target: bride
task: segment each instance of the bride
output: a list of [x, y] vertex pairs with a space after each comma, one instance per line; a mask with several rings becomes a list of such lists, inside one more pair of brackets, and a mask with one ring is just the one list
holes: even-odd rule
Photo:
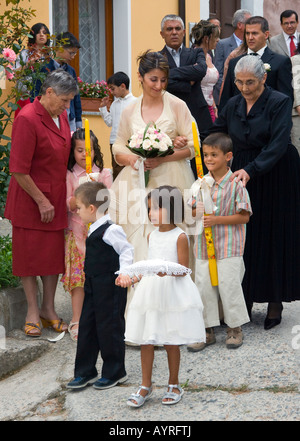
[[[142, 216], [142, 208], [146, 206], [144, 199], [146, 195], [151, 189], [164, 185], [178, 186], [182, 193], [190, 188], [194, 181], [194, 177], [189, 162], [194, 156], [192, 125], [193, 118], [185, 102], [167, 92], [166, 88], [168, 80], [169, 66], [163, 55], [157, 52], [147, 51], [138, 58], [138, 78], [143, 89], [143, 93], [136, 102], [124, 109], [121, 116], [117, 138], [113, 146], [113, 152], [116, 162], [120, 165], [125, 166], [114, 182], [111, 188], [112, 198], [110, 209], [110, 213], [113, 220], [122, 225], [129, 241], [135, 248], [135, 261], [147, 259], [147, 235], [153, 228], [149, 221], [147, 216]], [[131, 136], [139, 131], [144, 129], [149, 122], [154, 122], [159, 129], [170, 137], [173, 143], [174, 151], [173, 155], [146, 159], [144, 163], [144, 170], [150, 170], [149, 184], [143, 192], [139, 185], [138, 156], [130, 151], [126, 146]], [[186, 230], [185, 225], [181, 227]]]

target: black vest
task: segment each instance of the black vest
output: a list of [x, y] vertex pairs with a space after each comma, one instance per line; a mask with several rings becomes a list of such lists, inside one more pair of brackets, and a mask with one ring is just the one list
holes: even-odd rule
[[119, 254], [115, 251], [113, 247], [107, 244], [103, 240], [103, 236], [108, 227], [113, 224], [111, 221], [107, 221], [106, 223], [102, 225], [91, 234], [86, 240], [86, 253], [84, 267], [84, 271], [87, 277], [93, 277], [98, 276], [106, 273], [112, 273], [116, 272], [119, 268]]

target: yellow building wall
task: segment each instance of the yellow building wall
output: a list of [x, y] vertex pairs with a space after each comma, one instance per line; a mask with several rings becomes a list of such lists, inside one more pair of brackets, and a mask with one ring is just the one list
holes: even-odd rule
[[[101, 149], [104, 156], [104, 166], [110, 168], [111, 166], [111, 157], [110, 153], [109, 144], [110, 128], [107, 127], [104, 122], [100, 115], [94, 115], [82, 113], [83, 126], [84, 128], [84, 121], [87, 117], [89, 121], [90, 128], [95, 134], [98, 138]], [[36, 11], [35, 16], [28, 24], [31, 26], [39, 22], [44, 23], [49, 27], [49, 4], [48, 0], [31, 0], [29, 1], [25, 0], [21, 2], [20, 6], [24, 8], [30, 8]], [[6, 9], [5, 1], [0, 1], [0, 14], [3, 14]], [[10, 91], [10, 82], [6, 81], [6, 88], [3, 92], [3, 98], [5, 97], [6, 91]], [[9, 137], [11, 134], [11, 127], [8, 127], [6, 133]], [[24, 43], [26, 46], [26, 38]]]
[[[131, 39], [132, 45], [131, 49], [132, 71], [132, 76], [131, 81], [133, 94], [137, 96], [141, 95], [142, 90], [137, 78], [137, 56], [148, 49], [156, 51], [161, 50], [164, 45], [164, 41], [160, 35], [160, 23], [162, 18], [169, 13], [178, 14], [178, 0], [151, 0], [151, 8], [148, 0], [131, 0]], [[99, 115], [95, 115], [83, 113], [83, 127], [84, 125], [84, 119], [88, 117], [90, 128], [98, 138], [104, 158], [105, 167], [111, 167], [111, 158], [109, 146], [109, 138], [111, 129], [106, 126], [103, 120]], [[42, 22], [49, 26], [49, 0], [33, 0], [29, 1], [25, 0], [20, 5], [25, 8], [31, 8], [36, 10], [36, 17], [32, 19], [29, 25], [39, 22]], [[189, 46], [188, 25], [189, 22], [197, 22], [200, 18], [200, 0], [186, 0], [186, 22], [187, 30], [186, 45]], [[0, 1], [0, 14], [4, 12], [6, 7], [4, 1]], [[9, 86], [7, 81], [6, 85]]]
[[189, 23], [195, 23], [200, 21], [200, 1], [198, 0], [186, 0], [186, 46], [189, 47], [190, 40], [189, 39]]

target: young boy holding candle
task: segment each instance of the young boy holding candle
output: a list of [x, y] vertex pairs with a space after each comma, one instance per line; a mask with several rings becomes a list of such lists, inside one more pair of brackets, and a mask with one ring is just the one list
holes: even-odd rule
[[231, 179], [232, 173], [228, 165], [232, 157], [232, 142], [229, 136], [223, 133], [213, 133], [203, 140], [203, 154], [205, 164], [209, 172], [207, 176], [213, 177], [214, 181], [211, 191], [213, 203], [217, 207], [215, 213], [203, 216], [203, 227], [212, 227], [215, 252], [217, 260], [218, 286], [212, 286], [210, 277], [206, 243], [204, 231], [199, 235], [195, 245], [196, 267], [195, 282], [199, 290], [204, 306], [204, 318], [206, 329], [206, 343], [197, 343], [188, 345], [188, 350], [194, 352], [199, 351], [216, 342], [213, 327], [220, 325], [219, 306], [219, 298], [221, 299], [224, 315], [224, 320], [228, 327], [227, 331], [226, 346], [230, 349], [238, 348], [243, 342], [243, 337], [241, 325], [248, 322], [249, 318], [241, 285], [244, 273], [243, 254], [244, 250], [246, 226], [252, 212], [248, 193], [241, 183]]
[[[133, 263], [133, 248], [128, 242], [121, 226], [112, 223], [107, 212], [109, 204], [109, 191], [102, 183], [94, 182], [86, 182], [78, 187], [75, 192], [77, 211], [82, 221], [86, 224], [91, 223], [86, 242], [86, 251], [84, 267], [85, 275], [85, 297], [79, 324], [79, 329], [75, 367], [75, 378], [66, 385], [68, 389], [79, 389], [91, 384], [97, 389], [107, 389], [127, 380], [127, 376], [125, 368], [125, 344], [124, 340], [125, 324], [124, 314], [126, 303], [126, 287], [130, 281], [129, 276], [116, 276], [114, 272]], [[100, 351], [103, 362], [102, 375], [97, 381], [97, 374], [96, 363]]]

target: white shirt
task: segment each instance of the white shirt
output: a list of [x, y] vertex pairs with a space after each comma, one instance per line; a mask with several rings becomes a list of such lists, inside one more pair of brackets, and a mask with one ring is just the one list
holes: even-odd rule
[[[133, 263], [134, 249], [131, 244], [127, 240], [126, 235], [122, 227], [116, 224], [111, 224], [106, 230], [103, 236], [103, 241], [107, 244], [113, 247], [116, 252], [119, 256], [120, 269], [128, 266]], [[91, 224], [88, 233], [88, 237], [97, 229], [102, 225], [111, 219], [109, 214], [108, 214], [101, 217]]]
[[243, 40], [242, 41], [239, 37], [238, 38], [234, 32], [233, 35], [237, 44], [237, 48], [238, 47], [242, 44]]
[[180, 67], [180, 55], [182, 48], [183, 44], [181, 44], [181, 46], [176, 50], [170, 47], [166, 46], [167, 49], [172, 56], [177, 67]]
[[[289, 53], [291, 56], [290, 51], [290, 41], [291, 43], [290, 35], [289, 35], [284, 32], [283, 31], [283, 36], [284, 36]], [[297, 49], [298, 41], [298, 33], [297, 31], [293, 34], [294, 38], [294, 43]]]
[[116, 139], [119, 122], [121, 114], [124, 108], [126, 108], [128, 105], [137, 100], [138, 99], [131, 94], [133, 93], [129, 93], [123, 98], [115, 98], [111, 105], [109, 113], [106, 107], [99, 107], [99, 111], [104, 121], [107, 126], [112, 128], [110, 135], [110, 144], [114, 143]]
[[[268, 46], [266, 44], [265, 46], [256, 52], [254, 53], [257, 53], [259, 56], [261, 58], [264, 52], [266, 47]], [[248, 48], [248, 52], [246, 53], [250, 54], [255, 52], [253, 51], [252, 50]]]
[[57, 125], [58, 129], [60, 129], [60, 124], [59, 119], [57, 116], [56, 118], [52, 118], [56, 125]]

